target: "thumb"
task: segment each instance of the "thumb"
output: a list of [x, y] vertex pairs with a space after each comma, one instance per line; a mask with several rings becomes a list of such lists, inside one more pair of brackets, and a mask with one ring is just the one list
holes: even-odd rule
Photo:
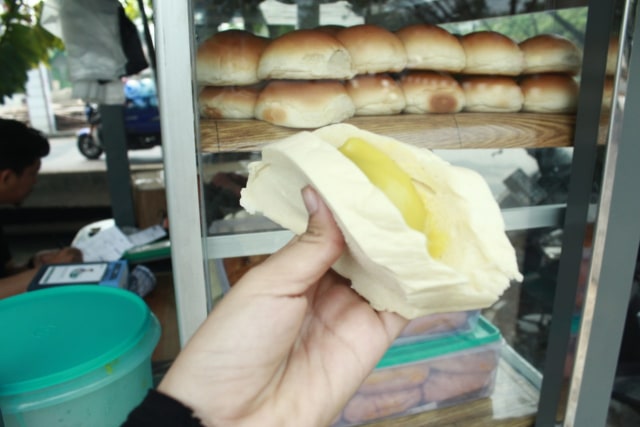
[[269, 258], [254, 270], [270, 290], [278, 293], [293, 295], [304, 293], [307, 288], [319, 280], [333, 265], [343, 252], [345, 243], [341, 232], [333, 218], [330, 210], [315, 190], [308, 185], [302, 191], [302, 196], [309, 215], [307, 230], [301, 235], [297, 236], [284, 247]]

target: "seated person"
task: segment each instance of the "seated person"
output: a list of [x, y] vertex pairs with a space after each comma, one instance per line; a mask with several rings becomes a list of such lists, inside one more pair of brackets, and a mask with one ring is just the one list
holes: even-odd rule
[[[42, 158], [48, 155], [50, 148], [48, 140], [39, 132], [18, 121], [0, 118], [0, 204], [19, 206], [30, 193], [37, 180]], [[82, 262], [82, 253], [76, 248], [67, 248], [37, 252], [26, 265], [19, 265], [13, 260], [0, 224], [0, 299], [24, 292], [41, 265], [50, 264], [78, 262]]]

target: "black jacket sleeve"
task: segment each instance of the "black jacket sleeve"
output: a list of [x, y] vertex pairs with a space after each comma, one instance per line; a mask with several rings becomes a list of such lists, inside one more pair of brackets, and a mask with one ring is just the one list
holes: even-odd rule
[[200, 420], [194, 417], [192, 410], [173, 398], [151, 388], [147, 394], [144, 400], [135, 408], [130, 412], [128, 417], [121, 427], [202, 427]]

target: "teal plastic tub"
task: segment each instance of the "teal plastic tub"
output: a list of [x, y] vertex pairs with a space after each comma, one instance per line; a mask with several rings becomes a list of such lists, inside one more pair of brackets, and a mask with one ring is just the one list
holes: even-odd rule
[[30, 292], [0, 301], [0, 340], [3, 350], [0, 354], [0, 408], [5, 427], [24, 426], [34, 427], [43, 426], [104, 427], [119, 426], [134, 407], [138, 405], [152, 386], [151, 355], [160, 337], [160, 324], [141, 298], [127, 290], [91, 285], [74, 285]]

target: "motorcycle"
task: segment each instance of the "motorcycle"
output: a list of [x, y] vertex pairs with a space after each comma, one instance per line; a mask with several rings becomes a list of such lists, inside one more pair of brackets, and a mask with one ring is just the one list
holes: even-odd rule
[[[126, 100], [124, 112], [124, 124], [127, 148], [131, 150], [148, 149], [161, 145], [160, 116], [153, 87], [149, 89], [135, 81], [131, 81], [126, 83], [125, 90]], [[89, 103], [85, 103], [85, 116], [89, 126], [82, 129], [77, 133], [77, 146], [80, 152], [87, 158], [91, 160], [98, 159], [104, 151], [101, 117], [96, 105]]]

